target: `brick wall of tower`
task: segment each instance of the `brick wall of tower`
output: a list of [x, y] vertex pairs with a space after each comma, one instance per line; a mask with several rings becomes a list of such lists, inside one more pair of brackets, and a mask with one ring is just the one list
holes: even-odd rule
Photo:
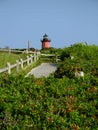
[[48, 41], [43, 41], [42, 44], [42, 49], [46, 48], [50, 48], [50, 42]]

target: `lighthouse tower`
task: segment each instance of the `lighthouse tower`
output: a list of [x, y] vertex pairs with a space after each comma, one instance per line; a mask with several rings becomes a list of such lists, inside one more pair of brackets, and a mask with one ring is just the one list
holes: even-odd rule
[[50, 48], [50, 44], [51, 40], [49, 38], [48, 40], [48, 35], [46, 33], [43, 37], [42, 41], [41, 39], [42, 45], [42, 49], [49, 48]]

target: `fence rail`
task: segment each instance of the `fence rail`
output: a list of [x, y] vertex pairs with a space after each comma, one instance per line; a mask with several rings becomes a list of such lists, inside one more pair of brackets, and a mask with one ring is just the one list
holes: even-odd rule
[[9, 73], [7, 74], [11, 74], [12, 69], [15, 68], [16, 68], [17, 73], [20, 69], [24, 69], [25, 63], [27, 67], [28, 66], [39, 59], [39, 54], [38, 53], [34, 53], [34, 55], [27, 56], [27, 58], [25, 60], [21, 59], [20, 60], [16, 60], [16, 63], [11, 65], [10, 62], [7, 62], [6, 67], [5, 68], [1, 68], [0, 71], [0, 73], [7, 72]]
[[10, 62], [7, 62], [6, 67], [5, 68], [1, 68], [0, 71], [0, 73], [7, 72], [9, 74], [11, 74], [12, 69], [16, 68], [16, 72], [17, 72], [21, 69], [24, 69], [24, 66], [28, 66], [39, 59], [39, 56], [41, 61], [42, 59], [48, 61], [49, 60], [50, 61], [54, 61], [59, 62], [59, 57], [54, 54], [43, 54], [39, 52], [36, 52], [34, 53], [29, 56], [27, 56], [27, 58], [25, 60], [21, 59], [20, 60], [16, 60], [16, 63], [14, 64], [10, 64]]
[[49, 61], [58, 62], [60, 61], [59, 55], [53, 54], [45, 54], [41, 53], [40, 56], [41, 56], [41, 60]]
[[[4, 52], [15, 53], [21, 53], [32, 54], [36, 53], [36, 51], [24, 50], [23, 51], [10, 49], [1, 49], [0, 47], [0, 52]], [[37, 51], [37, 53], [40, 53], [40, 51]]]

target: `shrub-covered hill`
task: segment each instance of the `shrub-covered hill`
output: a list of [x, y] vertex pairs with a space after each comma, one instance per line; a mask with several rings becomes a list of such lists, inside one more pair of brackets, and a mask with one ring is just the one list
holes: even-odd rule
[[[94, 54], [94, 58], [91, 58], [88, 60], [85, 59], [84, 52], [80, 59], [79, 58], [77, 54], [80, 50], [81, 53], [81, 46], [78, 51], [77, 46], [73, 46], [68, 48], [64, 48], [64, 50], [61, 54], [61, 58], [67, 53], [68, 54], [65, 59], [61, 59], [62, 63], [60, 63], [59, 70], [53, 75], [48, 76], [50, 77], [44, 78], [46, 77], [39, 78], [37, 79], [32, 76], [25, 78], [24, 79], [24, 75], [19, 75], [17, 76], [4, 74], [0, 76], [0, 130], [98, 130], [98, 79], [97, 74], [95, 70], [97, 70], [96, 65], [97, 67], [97, 60], [95, 56], [98, 53]], [[82, 68], [85, 73], [84, 79], [80, 78], [74, 77], [74, 70], [79, 68], [77, 67], [82, 67]], [[93, 68], [95, 69], [93, 73], [89, 72], [90, 68], [90, 66], [88, 70], [85, 66], [87, 62], [89, 64], [88, 65], [93, 62], [94, 64]], [[70, 57], [73, 53], [74, 59], [71, 60]], [[62, 79], [57, 75], [61, 74]], [[85, 47], [89, 48], [89, 46], [83, 46], [85, 49]], [[65, 71], [66, 69], [66, 73], [62, 73], [62, 71]], [[70, 71], [71, 66], [72, 67], [72, 71]], [[74, 65], [76, 64], [77, 66]]]
[[60, 57], [61, 61], [62, 61], [57, 70], [55, 74], [55, 77], [59, 77], [60, 78], [64, 76], [64, 75], [70, 78], [73, 78], [74, 77], [74, 73], [77, 71], [78, 71], [82, 70], [85, 74], [86, 75], [91, 75], [95, 77], [98, 77], [98, 46], [92, 45], [89, 46], [81, 43], [79, 44], [75, 44], [70, 47], [64, 48], [62, 52]]
[[62, 79], [54, 78], [51, 76], [47, 78], [43, 78], [35, 79], [32, 77], [25, 78], [21, 75], [16, 77], [12, 76], [3, 75], [3, 78], [1, 75], [0, 80], [0, 129], [3, 130], [30, 130], [28, 129], [35, 130], [88, 130], [97, 130], [98, 126], [98, 78], [96, 81], [96, 85], [92, 85], [93, 78], [91, 77], [87, 77], [83, 80], [84, 79], [70, 79], [66, 77], [60, 78]]

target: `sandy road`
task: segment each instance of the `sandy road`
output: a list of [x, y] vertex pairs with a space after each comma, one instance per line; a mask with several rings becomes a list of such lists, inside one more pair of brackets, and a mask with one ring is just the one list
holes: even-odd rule
[[53, 71], [54, 73], [57, 68], [58, 64], [54, 63], [42, 63], [41, 65], [37, 67], [32, 69], [26, 76], [33, 75], [35, 76], [33, 77], [39, 78], [43, 76], [45, 77], [49, 76], [49, 74], [53, 73]]

